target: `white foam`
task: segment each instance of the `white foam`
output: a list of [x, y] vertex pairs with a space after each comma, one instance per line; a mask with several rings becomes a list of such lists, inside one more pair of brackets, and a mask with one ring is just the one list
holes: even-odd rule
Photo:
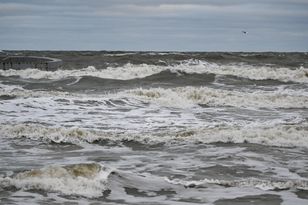
[[196, 60], [194, 61], [190, 60], [186, 63], [190, 63], [194, 65], [190, 71], [191, 72], [202, 73], [206, 72], [207, 73], [212, 73], [220, 75], [228, 75], [241, 77], [250, 79], [255, 80], [264, 80], [268, 79], [277, 80], [284, 82], [291, 82], [308, 83], [308, 78], [307, 76], [308, 72], [308, 68], [301, 67], [299, 68], [293, 69], [282, 67], [276, 68], [278, 67], [266, 66], [255, 66], [243, 64], [235, 64], [219, 65], [214, 63], [210, 63], [203, 61]]
[[51, 166], [45, 167], [41, 169], [28, 171], [19, 173], [16, 176], [0, 178], [0, 186], [1, 188], [14, 186], [18, 189], [29, 190], [33, 189], [38, 190], [43, 190], [49, 192], [59, 192], [66, 195], [76, 195], [83, 196], [91, 198], [94, 197], [98, 197], [103, 195], [103, 191], [107, 189], [108, 177], [111, 171], [107, 169], [101, 165], [97, 164], [75, 164], [77, 165], [61, 166]]
[[122, 56], [131, 55], [135, 55], [138, 53], [132, 52], [128, 52], [126, 53], [107, 53], [103, 55], [106, 56]]
[[[38, 91], [26, 90], [19, 86], [0, 84], [0, 95], [7, 95], [26, 98], [29, 97], [68, 97], [85, 98], [89, 99], [92, 98], [135, 98], [138, 100], [155, 103], [163, 106], [172, 107], [183, 108], [196, 106], [197, 104], [201, 104], [211, 106], [226, 106], [256, 108], [308, 108], [308, 93], [304, 90], [294, 90], [281, 88], [274, 91], [265, 91], [261, 90], [251, 91], [235, 91], [205, 87], [192, 87], [190, 86], [164, 89], [165, 88], [159, 88], [143, 89], [141, 88], [123, 91], [124, 92], [105, 94], [88, 94], [72, 93], [61, 91]], [[79, 80], [77, 78], [74, 83]]]
[[5, 76], [18, 76], [25, 79], [61, 79], [69, 77], [91, 76], [96, 77], [103, 78], [116, 79], [127, 80], [137, 78], [142, 78], [160, 72], [165, 69], [162, 67], [142, 65], [138, 66], [135, 66], [131, 64], [127, 64], [122, 67], [109, 67], [106, 69], [98, 70], [92, 66], [88, 66], [87, 68], [72, 70], [64, 70], [48, 71], [44, 71], [37, 69], [32, 69], [32, 68], [20, 70], [15, 70], [11, 69], [7, 70], [0, 70], [0, 75]]
[[178, 184], [183, 185], [188, 187], [193, 186], [200, 186], [208, 184], [215, 184], [230, 187], [252, 187], [257, 188], [263, 190], [278, 190], [293, 189], [304, 190], [308, 190], [308, 181], [302, 180], [294, 180], [276, 181], [264, 180], [251, 178], [242, 180], [226, 180], [210, 179], [206, 179], [195, 181], [187, 181], [179, 179], [174, 179], [172, 180], [166, 177], [165, 180], [170, 183], [173, 184]]
[[77, 128], [49, 127], [41, 125], [27, 124], [14, 124], [10, 125], [0, 125], [0, 131], [3, 137], [12, 138], [25, 137], [37, 140], [43, 140], [57, 142], [57, 143], [66, 142], [78, 144], [85, 142], [91, 143], [98, 140], [110, 140], [115, 142], [124, 141], [135, 141], [148, 144], [163, 143], [173, 143], [185, 141], [187, 142], [210, 143], [220, 142], [231, 143], [253, 143], [272, 146], [293, 147], [291, 146], [304, 147], [308, 147], [308, 125], [306, 124], [295, 125], [257, 126], [254, 127], [250, 126], [245, 127], [229, 126], [207, 127], [181, 130], [177, 129], [171, 129], [167, 131], [158, 132], [154, 134], [142, 133], [117, 132], [115, 131], [110, 132], [101, 130], [93, 130]]
[[127, 91], [127, 92], [148, 101], [158, 103], [163, 106], [180, 107], [190, 107], [199, 104], [203, 104], [211, 106], [232, 106], [236, 107], [269, 108], [308, 108], [308, 98], [307, 94], [298, 92], [295, 93], [291, 90], [263, 91], [260, 90], [251, 92], [228, 91], [228, 90], [217, 89], [205, 87], [179, 87], [177, 88], [163, 89], [163, 88], [141, 89], [143, 88]]
[[[85, 96], [80, 94], [66, 92], [64, 91], [46, 91], [32, 90], [28, 90], [21, 87], [23, 86], [15, 85], [9, 85], [1, 84], [1, 81], [0, 84], [0, 95], [6, 95], [11, 96], [28, 98], [29, 97], [53, 97], [51, 96], [58, 97], [63, 97], [74, 96], [78, 97]], [[78, 80], [77, 78], [76, 81]], [[72, 82], [75, 83], [77, 82]]]
[[181, 64], [165, 66], [142, 64], [136, 65], [129, 63], [123, 66], [115, 67], [108, 67], [107, 69], [97, 70], [94, 66], [89, 66], [86, 68], [74, 70], [41, 71], [37, 69], [11, 70], [0, 70], [0, 75], [5, 76], [18, 76], [22, 78], [42, 79], [60, 79], [74, 76], [78, 77], [83, 76], [91, 76], [103, 78], [120, 79], [125, 80], [137, 78], [142, 78], [148, 76], [167, 70], [174, 72], [182, 71], [188, 73], [211, 73], [221, 75], [231, 75], [256, 80], [263, 80], [268, 79], [279, 80], [285, 82], [294, 81], [292, 82], [308, 83], [308, 68], [301, 67], [296, 69], [292, 69], [283, 67], [278, 68], [269, 66], [255, 66], [243, 64], [235, 64], [219, 65], [215, 63], [209, 63], [205, 61], [195, 60], [191, 60], [183, 61]]

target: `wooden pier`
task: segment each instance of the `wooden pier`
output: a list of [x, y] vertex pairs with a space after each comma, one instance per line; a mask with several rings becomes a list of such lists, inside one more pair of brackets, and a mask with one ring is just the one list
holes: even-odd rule
[[50, 71], [54, 71], [61, 67], [62, 67], [62, 60], [60, 59], [46, 57], [26, 56], [8, 56], [1, 59], [0, 60], [0, 69], [4, 70], [13, 69], [18, 70], [30, 68], [34, 68], [42, 70]]

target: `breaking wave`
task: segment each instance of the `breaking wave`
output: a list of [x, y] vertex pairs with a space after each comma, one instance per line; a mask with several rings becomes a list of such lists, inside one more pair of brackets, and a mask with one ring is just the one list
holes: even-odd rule
[[257, 179], [249, 178], [251, 179], [237, 180], [227, 180], [209, 179], [205, 179], [197, 181], [188, 181], [177, 179], [173, 179], [165, 178], [166, 181], [172, 184], [181, 185], [185, 186], [186, 187], [200, 187], [204, 186], [208, 184], [214, 184], [223, 186], [228, 187], [252, 187], [257, 188], [263, 190], [278, 190], [276, 191], [290, 189], [304, 190], [308, 190], [308, 181], [302, 180], [294, 180], [274, 181]]
[[27, 190], [42, 190], [48, 192], [59, 192], [66, 195], [75, 195], [87, 197], [91, 198], [101, 196], [107, 188], [107, 179], [112, 170], [109, 170], [105, 167], [99, 164], [93, 163], [87, 164], [78, 164], [63, 166], [58, 166], [54, 165], [45, 167], [41, 169], [36, 169], [19, 173], [12, 177], [8, 177], [0, 178], [0, 187], [3, 188], [14, 187], [18, 189]]
[[12, 70], [14, 69], [6, 70], [0, 70], [0, 75], [5, 76], [18, 76], [22, 78], [29, 79], [61, 79], [71, 77], [90, 76], [102, 78], [116, 79], [127, 80], [137, 78], [142, 78], [153, 74], [158, 73], [165, 69], [162, 67], [142, 65], [140, 66], [135, 66], [131, 64], [127, 64], [122, 67], [109, 67], [106, 69], [98, 70], [93, 66], [89, 66], [85, 68], [76, 70], [64, 70], [48, 71], [44, 71], [37, 69], [32, 69], [32, 68], [21, 70]]
[[111, 132], [100, 130], [93, 130], [77, 128], [49, 127], [41, 125], [29, 124], [0, 125], [0, 131], [3, 137], [16, 138], [25, 137], [36, 140], [42, 140], [60, 143], [72, 143], [76, 144], [100, 142], [106, 140], [114, 142], [133, 141], [145, 144], [172, 143], [183, 142], [183, 141], [195, 143], [215, 143], [219, 142], [228, 143], [253, 143], [271, 146], [292, 147], [308, 147], [308, 125], [304, 123], [296, 125], [290, 124], [292, 125], [258, 126], [253, 127], [249, 126], [245, 127], [229, 126], [207, 127], [181, 130], [177, 129], [150, 134], [146, 133], [126, 133], [113, 131]]
[[45, 71], [36, 69], [12, 70], [0, 70], [0, 75], [5, 76], [17, 76], [28, 79], [61, 79], [69, 77], [92, 76], [103, 78], [125, 80], [138, 78], [142, 78], [168, 70], [175, 72], [196, 73], [200, 74], [205, 73], [210, 73], [220, 75], [228, 75], [251, 79], [254, 80], [264, 80], [268, 79], [277, 80], [284, 82], [289, 82], [308, 83], [308, 69], [303, 67], [292, 69], [284, 67], [279, 68], [271, 66], [256, 66], [238, 63], [239, 64], [222, 64], [210, 63], [205, 61], [190, 59], [191, 60], [186, 60], [179, 64], [166, 66], [143, 64], [136, 65], [128, 63], [123, 66], [115, 67], [109, 67], [101, 70], [97, 69], [93, 66], [89, 66], [83, 69], [69, 70]]
[[303, 90], [303, 92], [295, 92], [287, 89], [274, 91], [261, 91], [245, 92], [233, 91], [203, 87], [180, 87], [176, 88], [164, 89], [163, 88], [141, 89], [132, 90], [127, 92], [130, 93], [145, 100], [158, 103], [167, 106], [188, 107], [197, 104], [201, 104], [211, 106], [227, 106], [242, 107], [285, 108], [308, 108], [308, 97]]
[[147, 89], [139, 88], [114, 93], [90, 94], [73, 93], [64, 91], [48, 91], [26, 90], [19, 86], [2, 86], [0, 83], [0, 96], [4, 96], [5, 99], [13, 99], [17, 97], [54, 97], [69, 98], [106, 99], [110, 98], [115, 99], [129, 99], [133, 101], [141, 101], [149, 103], [155, 103], [162, 106], [182, 108], [191, 107], [199, 105], [214, 106], [226, 106], [252, 108], [308, 108], [308, 94], [306, 90], [295, 90], [280, 88], [274, 91], [266, 91], [260, 90], [250, 91], [242, 91], [219, 89], [207, 87], [194, 87], [190, 86], [171, 88], [151, 88]]

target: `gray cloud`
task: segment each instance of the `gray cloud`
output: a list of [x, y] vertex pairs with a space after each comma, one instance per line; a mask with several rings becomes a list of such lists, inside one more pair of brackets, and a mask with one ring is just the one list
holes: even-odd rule
[[231, 13], [261, 15], [265, 14], [270, 15], [301, 15], [307, 16], [308, 3], [304, 0], [267, 0], [252, 1], [242, 0], [163, 0], [157, 0], [153, 1], [149, 0], [133, 0], [129, 1], [125, 0], [90, 0], [86, 1], [76, 0], [70, 0], [62, 1], [56, 0], [52, 1], [46, 0], [33, 0], [26, 4], [22, 1], [6, 1], [0, 2], [0, 16], [33, 14], [34, 12], [46, 15], [62, 14], [67, 15], [78, 15], [83, 16], [92, 15], [115, 16], [157, 16], [162, 15], [167, 16], [182, 15], [194, 13], [199, 14], [203, 12], [216, 13]]
[[[103, 49], [146, 50], [307, 50], [308, 44], [306, 38], [308, 31], [308, 0], [261, 0], [257, 1], [241, 0], [121, 0], [52, 0], [31, 0], [27, 1], [19, 0], [0, 0], [0, 43], [1, 49], [11, 48], [18, 49]], [[240, 33], [244, 29], [249, 30], [249, 35], [244, 36]]]

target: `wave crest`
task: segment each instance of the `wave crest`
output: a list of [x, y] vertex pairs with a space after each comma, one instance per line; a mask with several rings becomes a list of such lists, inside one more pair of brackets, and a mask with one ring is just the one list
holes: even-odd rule
[[200, 60], [192, 59], [183, 61], [179, 64], [163, 66], [159, 65], [140, 64], [138, 65], [128, 63], [123, 66], [115, 67], [109, 67], [101, 70], [97, 69], [92, 65], [82, 69], [68, 70], [46, 71], [31, 68], [22, 70], [0, 70], [0, 75], [5, 76], [17, 76], [28, 79], [61, 79], [69, 77], [94, 76], [94, 77], [124, 80], [139, 78], [142, 78], [168, 70], [175, 73], [179, 72], [203, 74], [204, 73], [210, 73], [218, 75], [228, 75], [251, 79], [254, 80], [268, 80], [266, 79], [278, 80], [284, 82], [289, 82], [308, 83], [308, 69], [303, 67], [292, 69], [284, 67], [263, 66], [249, 65], [241, 63], [233, 64], [218, 64]]
[[41, 190], [49, 192], [59, 192], [66, 195], [76, 195], [88, 197], [98, 197], [103, 195], [103, 191], [107, 190], [107, 179], [111, 171], [99, 164], [93, 163], [91, 164], [78, 164], [63, 166], [58, 166], [54, 165], [45, 167], [41, 169], [36, 169], [19, 173], [15, 176], [11, 177], [0, 178], [0, 185], [2, 188], [9, 187], [14, 187], [18, 189], [29, 190], [33, 189], [37, 190]]
[[230, 143], [253, 143], [271, 146], [275, 146], [290, 147], [294, 146], [301, 147], [308, 147], [308, 142], [307, 138], [308, 134], [308, 125], [304, 123], [303, 124], [293, 125], [280, 125], [265, 127], [266, 126], [246, 127], [223, 126], [213, 127], [209, 127], [181, 130], [171, 130], [167, 132], [157, 133], [153, 134], [141, 133], [106, 132], [101, 130], [91, 130], [76, 128], [50, 127], [39, 125], [24, 124], [10, 125], [0, 125], [0, 131], [4, 137], [13, 137], [11, 138], [25, 137], [37, 140], [44, 140], [59, 143], [68, 143], [81, 144], [85, 142], [92, 143], [99, 141], [109, 140], [113, 142], [132, 141], [148, 144], [167, 143], [175, 143], [184, 141], [202, 143], [215, 143], [219, 142]]
[[284, 190], [289, 189], [308, 190], [308, 181], [302, 180], [295, 180], [275, 181], [256, 179], [250, 178], [252, 179], [236, 180], [227, 180], [209, 179], [205, 179], [197, 181], [188, 181], [177, 179], [173, 179], [165, 178], [166, 181], [172, 184], [180, 185], [184, 185], [186, 187], [197, 187], [201, 186], [201, 187], [207, 184], [214, 184], [223, 186], [228, 187], [252, 187], [257, 188], [263, 190]]
[[163, 89], [163, 88], [141, 89], [143, 88], [128, 91], [127, 92], [140, 97], [144, 100], [161, 104], [165, 106], [169, 106], [186, 107], [193, 106], [196, 104], [201, 104], [211, 106], [232, 106], [237, 107], [282, 108], [308, 108], [308, 97], [303, 93], [295, 93], [292, 91], [284, 90], [270, 91], [261, 91], [245, 92], [233, 91], [203, 87], [179, 87], [177, 88]]

